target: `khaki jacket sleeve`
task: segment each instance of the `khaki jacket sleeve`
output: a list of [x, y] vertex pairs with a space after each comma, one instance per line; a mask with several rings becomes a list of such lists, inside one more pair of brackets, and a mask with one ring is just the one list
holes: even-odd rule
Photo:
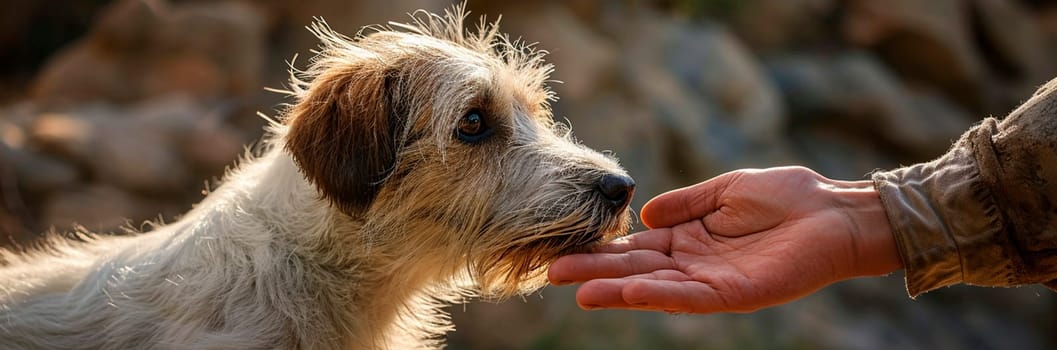
[[887, 172], [875, 173], [872, 178], [885, 208], [905, 268], [907, 289], [911, 297], [941, 287], [957, 283], [987, 286], [1008, 286], [1043, 283], [1053, 288], [1057, 283], [1057, 78], [1044, 86], [1029, 100], [1001, 121], [989, 117], [962, 136], [947, 154], [933, 161]]

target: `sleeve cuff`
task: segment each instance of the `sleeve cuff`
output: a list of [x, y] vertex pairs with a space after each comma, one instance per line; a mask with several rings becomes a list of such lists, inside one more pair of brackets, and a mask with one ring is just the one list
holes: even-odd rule
[[944, 156], [934, 161], [892, 171], [874, 173], [872, 178], [886, 211], [899, 252], [905, 268], [907, 290], [912, 298], [931, 290], [957, 283], [984, 285], [1005, 285], [1011, 278], [1010, 258], [1004, 249], [1010, 244], [1002, 232], [1000, 216], [990, 189], [981, 175], [972, 151], [976, 142], [989, 140], [994, 121], [989, 120], [971, 131]]

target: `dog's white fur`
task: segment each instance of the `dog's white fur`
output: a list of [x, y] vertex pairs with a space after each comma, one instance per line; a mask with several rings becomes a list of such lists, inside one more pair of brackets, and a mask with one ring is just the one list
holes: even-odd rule
[[[599, 204], [593, 185], [601, 174], [624, 174], [615, 161], [571, 141], [567, 131], [552, 123], [546, 101], [552, 96], [543, 84], [550, 69], [540, 61], [540, 55], [497, 36], [495, 26], [482, 26], [475, 37], [462, 33], [463, 9], [457, 8], [443, 17], [427, 14], [412, 25], [397, 25], [349, 40], [320, 25], [314, 29], [325, 43], [311, 68], [294, 78], [290, 93], [296, 98], [283, 123], [274, 123], [258, 152], [226, 176], [224, 183], [179, 220], [146, 233], [128, 236], [82, 236], [83, 242], [53, 238], [45, 250], [0, 254], [0, 349], [314, 349], [439, 348], [441, 335], [452, 328], [440, 307], [476, 295], [500, 297], [531, 291], [543, 285], [542, 271], [550, 260], [627, 230], [628, 210], [609, 211]], [[381, 128], [377, 119], [360, 120], [359, 110], [370, 110], [373, 103], [401, 116], [391, 141], [383, 137], [352, 149], [326, 149], [343, 143], [341, 131], [321, 130], [315, 118], [358, 133], [364, 128]], [[369, 194], [333, 192], [348, 181], [332, 165], [383, 157], [385, 176], [368, 184]], [[494, 142], [468, 146], [454, 139], [452, 130], [469, 107], [487, 110], [496, 129]], [[358, 87], [357, 82], [383, 81], [392, 88], [378, 94]], [[375, 154], [344, 154], [353, 150], [370, 153], [390, 141], [395, 153], [389, 158]], [[374, 64], [392, 69], [372, 81]], [[350, 98], [349, 103], [328, 105], [335, 98]]]

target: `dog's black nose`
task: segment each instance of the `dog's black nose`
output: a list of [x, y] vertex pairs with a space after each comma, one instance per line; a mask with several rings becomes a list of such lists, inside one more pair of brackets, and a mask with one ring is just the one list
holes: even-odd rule
[[624, 175], [610, 174], [606, 174], [599, 179], [597, 189], [614, 208], [623, 208], [630, 200], [634, 191], [635, 185], [634, 181], [631, 177]]

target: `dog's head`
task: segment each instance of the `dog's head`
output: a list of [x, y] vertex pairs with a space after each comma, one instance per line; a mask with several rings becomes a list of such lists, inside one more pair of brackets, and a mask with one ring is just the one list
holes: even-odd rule
[[324, 43], [309, 68], [293, 79], [292, 89], [297, 100], [288, 111], [285, 147], [305, 176], [334, 209], [361, 221], [365, 231], [385, 236], [372, 238], [428, 265], [469, 267], [469, 274], [484, 295], [505, 296], [541, 287], [546, 266], [559, 255], [580, 251], [627, 231], [630, 220], [628, 205], [635, 185], [614, 160], [575, 142], [564, 125], [553, 122], [549, 102], [554, 96], [545, 84], [552, 67], [543, 62], [541, 53], [498, 34], [495, 25], [482, 23], [476, 34], [463, 33], [463, 11], [458, 8], [444, 16], [417, 13], [414, 25], [393, 24], [393, 28], [368, 28], [372, 33], [349, 38], [334, 33], [321, 22], [312, 27]]

